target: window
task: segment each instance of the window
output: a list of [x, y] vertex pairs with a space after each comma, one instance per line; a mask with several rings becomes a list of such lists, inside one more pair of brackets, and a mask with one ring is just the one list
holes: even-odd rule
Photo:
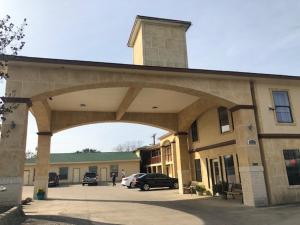
[[110, 175], [112, 178], [112, 173], [115, 173], [115, 176], [118, 177], [118, 165], [110, 165]]
[[195, 164], [195, 175], [196, 181], [202, 182], [201, 166], [200, 159], [196, 159], [194, 160]]
[[289, 184], [290, 185], [300, 185], [300, 153], [299, 149], [295, 149], [293, 150], [285, 150], [283, 151], [286, 168]]
[[166, 162], [168, 162], [172, 161], [172, 158], [171, 145], [166, 146], [164, 147], [165, 155]]
[[98, 174], [97, 173], [97, 166], [89, 166], [89, 172], [94, 173]]
[[224, 162], [226, 175], [226, 179], [228, 183], [234, 183], [236, 182], [235, 173], [234, 164], [233, 155], [226, 155], [222, 158], [224, 158]]
[[198, 133], [197, 120], [196, 120], [192, 123], [191, 127], [191, 131], [192, 141], [194, 142], [198, 141]]
[[153, 164], [160, 163], [161, 161], [161, 156], [160, 149], [155, 150], [151, 151], [151, 159], [150, 163]]
[[152, 158], [159, 157], [160, 157], [160, 150], [158, 149], [159, 150], [154, 150], [151, 152], [151, 156]]
[[276, 116], [278, 122], [281, 123], [292, 123], [293, 121], [290, 105], [288, 94], [288, 92], [286, 91], [274, 91], [272, 92], [274, 101]]
[[59, 170], [59, 178], [62, 180], [67, 180], [68, 178], [68, 167], [60, 167]]
[[221, 133], [224, 133], [230, 131], [230, 125], [228, 113], [228, 109], [224, 107], [219, 107], [218, 110], [219, 119], [220, 125], [220, 129]]

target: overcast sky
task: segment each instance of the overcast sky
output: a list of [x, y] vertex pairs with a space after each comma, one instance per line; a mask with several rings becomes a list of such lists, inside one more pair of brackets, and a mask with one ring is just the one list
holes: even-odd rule
[[[300, 0], [253, 0], [249, 1], [235, 0], [163, 0], [117, 0], [84, 0], [25, 0], [0, 0], [0, 18], [8, 13], [16, 24], [21, 23], [23, 18], [27, 18], [28, 24], [26, 31], [26, 45], [20, 55], [40, 57], [85, 60], [122, 63], [132, 63], [132, 50], [126, 45], [136, 14], [191, 21], [192, 25], [187, 34], [189, 68], [198, 68], [220, 70], [228, 70], [292, 75], [300, 75]], [[87, 147], [95, 148], [105, 151], [111, 151], [115, 145], [128, 141], [142, 140], [146, 144], [151, 143], [151, 134], [156, 133], [160, 135], [164, 134], [163, 130], [145, 126], [115, 123], [113, 124], [108, 123], [85, 126], [68, 130], [55, 134], [52, 139], [52, 147], [51, 152], [70, 152]], [[37, 139], [34, 119], [30, 115], [28, 132], [27, 149], [31, 151], [35, 149]], [[4, 83], [1, 88], [3, 94]]]

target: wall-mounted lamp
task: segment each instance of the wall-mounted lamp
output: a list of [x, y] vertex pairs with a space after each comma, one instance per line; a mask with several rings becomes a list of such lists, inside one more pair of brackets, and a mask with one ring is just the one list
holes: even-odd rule
[[15, 129], [16, 128], [16, 124], [13, 120], [10, 125], [10, 127], [11, 129]]
[[0, 192], [3, 192], [7, 190], [7, 188], [3, 186], [0, 186]]
[[272, 106], [268, 106], [268, 109], [274, 111], [276, 109]]

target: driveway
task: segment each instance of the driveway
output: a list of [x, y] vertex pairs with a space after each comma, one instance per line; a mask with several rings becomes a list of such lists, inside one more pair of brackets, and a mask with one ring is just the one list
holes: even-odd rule
[[[177, 190], [162, 189], [145, 192], [134, 189], [128, 189], [121, 186], [90, 186], [72, 185], [54, 188], [49, 188], [49, 200], [43, 201], [36, 201], [24, 207], [24, 211], [28, 217], [23, 225], [36, 224], [80, 224], [109, 225], [113, 224], [136, 225], [134, 224], [152, 225], [156, 224], [171, 225], [234, 225], [294, 225], [299, 224], [300, 218], [300, 205], [292, 205], [263, 208], [255, 208], [243, 206], [240, 201], [234, 200], [225, 200], [209, 197], [198, 197], [194, 195], [179, 195]], [[33, 187], [24, 187], [23, 198], [32, 196]]]

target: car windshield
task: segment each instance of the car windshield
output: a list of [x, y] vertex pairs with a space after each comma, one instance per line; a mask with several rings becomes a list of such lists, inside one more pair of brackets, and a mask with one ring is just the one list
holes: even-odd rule
[[136, 176], [140, 178], [145, 176], [147, 174], [142, 174], [138, 176]]
[[85, 177], [89, 177], [92, 178], [96, 177], [96, 173], [87, 173], [86, 172]]
[[141, 176], [145, 174], [141, 173], [138, 173], [140, 174], [135, 174], [134, 177], [136, 178]]
[[49, 173], [49, 178], [53, 179], [54, 178], [57, 176], [56, 173]]

